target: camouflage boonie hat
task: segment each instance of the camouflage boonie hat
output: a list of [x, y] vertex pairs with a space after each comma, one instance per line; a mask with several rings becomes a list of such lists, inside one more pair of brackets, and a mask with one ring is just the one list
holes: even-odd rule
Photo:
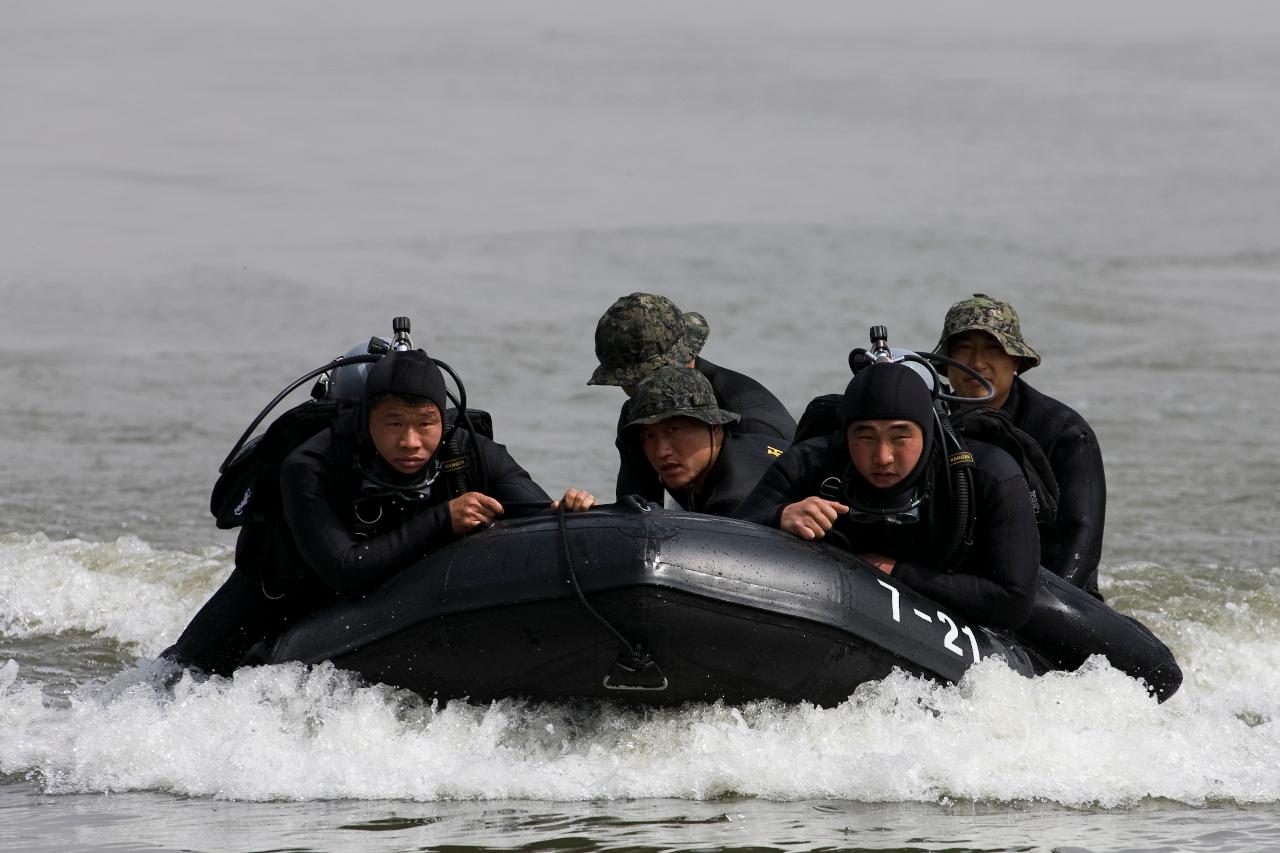
[[957, 302], [948, 310], [940, 339], [934, 350], [936, 354], [947, 355], [950, 339], [955, 335], [969, 331], [982, 331], [994, 336], [1007, 354], [1022, 359], [1021, 370], [1026, 371], [1038, 365], [1041, 359], [1038, 353], [1023, 340], [1018, 316], [1010, 304], [979, 293], [970, 298]]
[[599, 320], [595, 334], [595, 352], [600, 363], [587, 384], [630, 386], [636, 385], [647, 375], [661, 367], [675, 365], [686, 366], [700, 351], [709, 333], [709, 325], [701, 314], [691, 312], [682, 314], [672, 301], [662, 296], [644, 293], [633, 293], [617, 300]]
[[629, 404], [631, 419], [623, 428], [653, 423], [679, 416], [690, 417], [711, 425], [722, 424], [740, 420], [740, 415], [720, 408], [709, 380], [698, 369], [682, 366], [671, 366], [658, 369], [639, 382]]

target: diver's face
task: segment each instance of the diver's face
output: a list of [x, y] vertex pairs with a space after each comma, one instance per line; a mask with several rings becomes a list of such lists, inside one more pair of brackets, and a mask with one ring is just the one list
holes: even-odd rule
[[442, 436], [442, 422], [439, 408], [433, 403], [413, 404], [390, 395], [379, 401], [370, 412], [368, 429], [375, 448], [384, 461], [397, 471], [404, 474], [415, 474], [430, 460], [438, 447]]
[[[995, 387], [995, 398], [987, 404], [1000, 407], [1008, 397], [1016, 372], [1020, 365], [1020, 359], [1007, 353], [997, 339], [987, 332], [975, 330], [958, 334], [950, 338], [947, 355], [975, 370]], [[978, 381], [966, 373], [954, 367], [948, 367], [947, 374], [949, 382], [957, 395], [968, 397], [982, 397], [987, 392]]]
[[923, 451], [923, 432], [920, 426], [912, 421], [902, 420], [869, 420], [852, 422], [845, 433], [851, 462], [863, 478], [874, 487], [884, 489], [897, 485], [914, 469]]
[[637, 428], [643, 451], [666, 488], [674, 490], [700, 486], [718, 451], [718, 440], [722, 435], [722, 427], [709, 425], [694, 418], [679, 416]]

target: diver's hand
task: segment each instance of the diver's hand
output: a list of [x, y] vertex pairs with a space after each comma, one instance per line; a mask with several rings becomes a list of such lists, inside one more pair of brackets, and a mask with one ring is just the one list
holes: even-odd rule
[[896, 564], [896, 559], [882, 554], [874, 553], [857, 554], [857, 557], [874, 566], [879, 570], [887, 575], [891, 575]]
[[496, 499], [479, 492], [467, 492], [448, 502], [452, 530], [459, 535], [475, 529], [479, 526], [488, 524], [504, 512], [502, 505]]
[[801, 501], [787, 505], [782, 512], [780, 523], [780, 529], [807, 540], [819, 539], [825, 536], [839, 516], [848, 513], [849, 507], [841, 503], [816, 496], [812, 496]]
[[579, 512], [588, 510], [596, 505], [596, 498], [588, 492], [573, 488], [568, 488], [565, 492], [563, 498], [552, 502], [550, 506], [553, 511], [558, 509], [563, 502], [566, 512]]

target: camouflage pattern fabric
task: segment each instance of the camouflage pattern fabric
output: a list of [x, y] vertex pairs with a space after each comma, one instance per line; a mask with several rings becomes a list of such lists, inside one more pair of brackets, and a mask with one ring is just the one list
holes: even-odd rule
[[683, 416], [693, 418], [711, 425], [722, 424], [740, 420], [738, 414], [720, 408], [709, 380], [697, 369], [680, 366], [661, 367], [639, 383], [629, 403], [632, 418], [623, 429], [639, 425], [656, 423], [670, 418]]
[[934, 352], [946, 356], [950, 340], [954, 335], [973, 330], [985, 332], [991, 335], [999, 342], [1006, 353], [1022, 359], [1021, 371], [1025, 371], [1038, 365], [1041, 359], [1038, 353], [1026, 343], [1022, 336], [1018, 315], [1010, 304], [979, 293], [953, 304], [946, 314], [943, 330]]
[[645, 293], [633, 293], [617, 300], [599, 320], [595, 334], [595, 352], [600, 363], [587, 384], [635, 386], [647, 375], [664, 366], [687, 366], [700, 351], [709, 333], [708, 321], [700, 314], [692, 312], [682, 314], [672, 301], [662, 296]]

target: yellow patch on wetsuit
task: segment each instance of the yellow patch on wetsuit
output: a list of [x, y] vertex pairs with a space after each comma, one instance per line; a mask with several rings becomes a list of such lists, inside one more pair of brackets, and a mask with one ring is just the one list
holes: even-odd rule
[[766, 449], [767, 454], [774, 457], [779, 457], [784, 454], [781, 449], [768, 445], [767, 444]]

